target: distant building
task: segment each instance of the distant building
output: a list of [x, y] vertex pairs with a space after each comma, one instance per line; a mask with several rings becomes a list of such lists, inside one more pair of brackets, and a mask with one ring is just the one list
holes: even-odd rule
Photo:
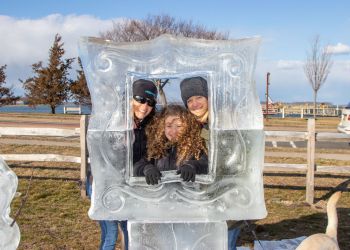
[[21, 97], [21, 98], [17, 100], [14, 104], [17, 105], [27, 105], [28, 103], [28, 102], [27, 98], [23, 97]]

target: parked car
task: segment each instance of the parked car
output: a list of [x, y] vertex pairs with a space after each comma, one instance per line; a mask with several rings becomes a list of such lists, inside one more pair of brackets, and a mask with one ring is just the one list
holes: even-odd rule
[[350, 102], [342, 111], [341, 121], [340, 122], [337, 127], [338, 131], [343, 133], [350, 134]]

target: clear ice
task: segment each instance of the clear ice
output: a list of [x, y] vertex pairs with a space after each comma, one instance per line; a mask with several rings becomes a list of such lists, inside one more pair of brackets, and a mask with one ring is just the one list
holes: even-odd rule
[[4, 160], [0, 156], [0, 218], [0, 249], [5, 250], [12, 250], [17, 248], [19, 244], [20, 240], [20, 231], [16, 222], [12, 227], [11, 225], [13, 220], [10, 216], [10, 206], [11, 202], [15, 195], [18, 184], [18, 180], [16, 174], [9, 168]]
[[[83, 37], [79, 43], [79, 51], [92, 99], [92, 113], [89, 124], [87, 137], [92, 173], [94, 177], [92, 197], [89, 217], [95, 220], [129, 220], [131, 235], [153, 225], [155, 231], [170, 227], [169, 234], [178, 227], [185, 228], [190, 224], [197, 229], [196, 223], [214, 223], [218, 228], [225, 220], [254, 220], [264, 218], [267, 214], [264, 200], [263, 183], [264, 138], [262, 113], [260, 103], [256, 93], [254, 74], [257, 53], [261, 38], [251, 38], [235, 40], [217, 41], [174, 37], [169, 35], [163, 35], [153, 40], [130, 43], [116, 43], [97, 38]], [[209, 127], [210, 131], [209, 154], [209, 173], [205, 175], [198, 175], [194, 183], [183, 182], [171, 171], [163, 175], [160, 186], [148, 186], [143, 177], [132, 176], [133, 111], [131, 106], [132, 96], [132, 82], [141, 78], [153, 80], [158, 79], [170, 79], [164, 90], [169, 102], [181, 102], [179, 84], [182, 79], [192, 76], [202, 76], [207, 80], [209, 93]], [[136, 238], [131, 238], [131, 245], [139, 244]], [[203, 224], [209, 231], [213, 229], [210, 225]], [[190, 246], [196, 239], [192, 238]], [[192, 230], [190, 225], [187, 230]], [[202, 237], [208, 232], [203, 232]]]
[[[217, 249], [223, 250], [227, 250], [227, 226], [226, 222], [189, 223], [153, 223], [131, 222], [128, 229], [131, 236], [130, 245], [130, 249], [138, 250], [151, 249], [160, 249], [175, 250], [179, 249], [184, 250], [188, 249], [195, 250]], [[158, 237], [154, 237], [155, 234]]]

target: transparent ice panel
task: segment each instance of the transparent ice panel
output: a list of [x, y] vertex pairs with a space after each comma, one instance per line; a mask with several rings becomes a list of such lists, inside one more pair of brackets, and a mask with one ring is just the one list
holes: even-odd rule
[[188, 249], [195, 250], [209, 250], [216, 249], [225, 250], [228, 248], [227, 237], [227, 227], [226, 222], [189, 223], [147, 223], [134, 221], [128, 222], [129, 244], [129, 249], [133, 250], [156, 249], [163, 250], [161, 249], [174, 250], [180, 249], [184, 250]]
[[16, 174], [9, 168], [4, 160], [0, 156], [0, 249], [11, 250], [15, 249], [18, 247], [20, 240], [20, 231], [16, 222], [12, 227], [11, 224], [13, 220], [10, 216], [10, 206], [11, 202], [15, 195], [18, 184], [18, 180]]
[[[257, 51], [260, 42], [260, 38], [220, 41], [211, 41], [199, 39], [179, 38], [168, 35], [163, 35], [151, 41], [128, 43], [115, 43], [95, 38], [82, 38], [79, 44], [79, 50], [92, 99], [92, 113], [89, 124], [87, 137], [92, 173], [94, 177], [92, 199], [89, 215], [92, 219], [142, 220], [163, 221], [182, 221], [260, 219], [266, 216], [262, 179], [264, 144], [264, 139], [262, 113], [253, 78]], [[209, 175], [198, 176], [195, 183], [183, 182], [171, 172], [165, 173], [161, 183], [155, 186], [148, 186], [144, 180], [132, 176], [133, 115], [131, 106], [133, 81], [141, 78], [150, 79], [171, 79], [173, 83], [166, 92], [167, 100], [179, 101], [180, 91], [176, 86], [183, 79], [190, 76], [201, 76], [207, 79], [209, 92], [209, 127], [210, 131], [209, 150]]]

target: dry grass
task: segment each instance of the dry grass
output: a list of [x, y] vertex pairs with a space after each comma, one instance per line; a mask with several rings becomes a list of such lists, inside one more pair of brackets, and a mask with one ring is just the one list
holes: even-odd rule
[[[83, 200], [80, 196], [79, 182], [50, 180], [35, 180], [34, 178], [31, 188], [29, 197], [23, 210], [17, 222], [21, 231], [21, 241], [18, 249], [98, 249], [99, 239], [99, 228], [96, 222], [92, 221], [88, 218], [87, 213], [90, 204], [89, 200]], [[28, 180], [20, 179], [18, 191], [24, 194], [28, 184]], [[16, 211], [20, 203], [20, 197], [14, 199], [12, 206], [12, 211]]]
[[[282, 127], [295, 128], [295, 130], [299, 130], [301, 129], [305, 131], [307, 130], [307, 119], [297, 118], [283, 118], [285, 119], [277, 118], [269, 118], [268, 120], [264, 119], [264, 127], [269, 130], [275, 130], [272, 128], [277, 127], [281, 128]], [[336, 129], [340, 121], [340, 118], [336, 117], [326, 117], [324, 118], [317, 118], [315, 124], [316, 122], [316, 130], [330, 130], [332, 131]]]
[[[34, 177], [28, 200], [22, 211], [18, 221], [21, 232], [21, 241], [19, 249], [98, 249], [100, 233], [99, 227], [96, 222], [90, 220], [87, 215], [90, 204], [89, 200], [83, 200], [80, 196], [80, 189], [78, 179], [80, 178], [79, 165], [70, 163], [38, 162], [9, 162], [10, 167], [20, 176], [18, 192], [24, 193], [28, 185], [28, 177], [33, 173]], [[324, 208], [325, 202], [333, 191], [337, 189], [345, 189], [338, 205], [339, 224], [338, 237], [341, 249], [350, 249], [350, 175], [316, 175], [315, 179], [316, 199], [316, 206], [312, 207], [305, 204], [305, 174], [297, 173], [266, 173], [264, 177], [266, 206], [268, 210], [268, 215], [265, 219], [254, 222], [258, 237], [262, 240], [277, 240], [297, 237], [325, 231], [327, 222]], [[80, 155], [79, 148], [71, 147], [20, 145], [2, 144], [0, 148], [0, 153], [52, 153], [76, 156]], [[268, 124], [269, 128], [280, 127], [297, 128], [305, 130], [306, 126], [306, 119], [269, 119]], [[281, 158], [269, 157], [265, 160], [271, 162], [296, 163], [306, 163], [305, 158]], [[251, 232], [243, 227], [239, 243], [252, 246], [254, 238]], [[315, 123], [322, 130], [332, 129], [339, 119], [320, 120]], [[19, 206], [22, 197], [16, 197], [12, 204], [12, 217]], [[348, 154], [348, 150], [320, 150], [320, 153], [339, 153]], [[350, 165], [349, 162], [341, 162], [333, 161], [328, 163], [323, 161], [322, 165]], [[286, 149], [267, 148], [267, 150], [281, 152]], [[303, 149], [297, 149], [287, 148], [291, 152], [303, 152]], [[43, 119], [55, 117], [43, 115]], [[44, 141], [49, 138], [39, 138]], [[28, 139], [39, 139], [37, 137]]]

